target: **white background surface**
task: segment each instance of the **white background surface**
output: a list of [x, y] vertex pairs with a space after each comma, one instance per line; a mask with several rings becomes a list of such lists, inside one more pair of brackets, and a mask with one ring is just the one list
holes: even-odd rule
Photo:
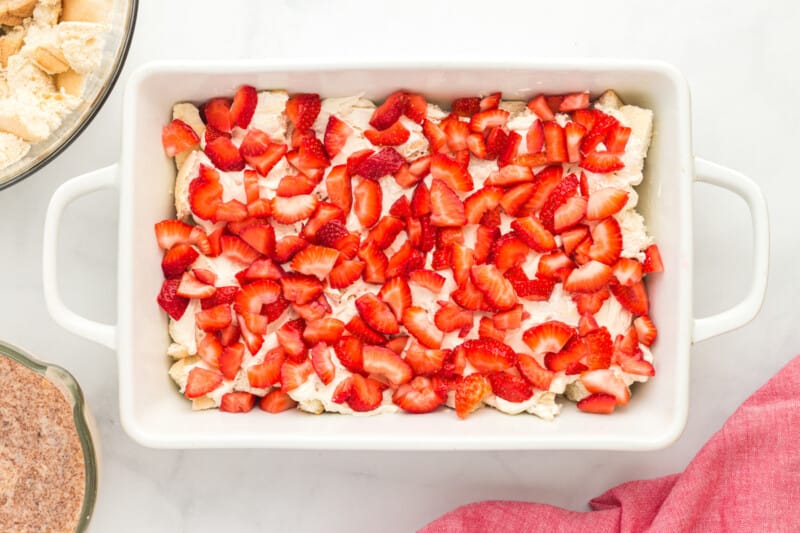
[[[623, 481], [680, 472], [738, 405], [794, 355], [800, 345], [797, 308], [798, 208], [797, 146], [800, 139], [800, 106], [797, 101], [800, 10], [793, 1], [633, 2], [453, 2], [453, 6], [423, 1], [362, 2], [302, 1], [143, 0], [133, 45], [122, 79], [99, 115], [78, 141], [41, 173], [0, 194], [0, 295], [0, 338], [27, 348], [39, 358], [65, 366], [78, 378], [100, 425], [102, 456], [101, 492], [93, 532], [341, 531], [410, 531], [458, 505], [484, 499], [519, 499], [587, 510], [588, 500]], [[698, 155], [749, 174], [764, 190], [771, 211], [772, 257], [768, 294], [761, 315], [745, 328], [699, 344], [692, 349], [691, 408], [687, 430], [677, 443], [664, 451], [643, 453], [565, 452], [403, 453], [248, 451], [162, 451], [143, 448], [129, 439], [118, 423], [115, 353], [58, 328], [46, 312], [41, 287], [41, 235], [46, 204], [56, 187], [71, 177], [114, 162], [119, 157], [121, 100], [125, 80], [134, 67], [151, 59], [275, 57], [400, 58], [431, 55], [463, 57], [615, 57], [663, 59], [676, 65], [689, 80], [693, 101], [694, 147]], [[705, 315], [732, 305], [745, 295], [750, 276], [750, 229], [746, 206], [736, 196], [704, 185], [695, 185], [695, 314]], [[66, 214], [62, 231], [60, 283], [67, 303], [85, 315], [110, 322], [115, 318], [117, 201], [110, 191], [80, 199]]]

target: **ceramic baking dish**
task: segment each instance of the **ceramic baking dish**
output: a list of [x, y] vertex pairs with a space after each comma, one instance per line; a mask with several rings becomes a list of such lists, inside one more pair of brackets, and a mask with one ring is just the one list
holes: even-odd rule
[[[678, 438], [686, 424], [689, 402], [690, 347], [694, 343], [746, 324], [759, 311], [766, 285], [768, 254], [768, 225], [765, 201], [758, 187], [743, 175], [693, 156], [688, 82], [674, 67], [658, 62], [585, 60], [475, 63], [444, 61], [341, 64], [294, 62], [158, 62], [143, 66], [130, 77], [125, 94], [121, 162], [76, 178], [62, 185], [54, 194], [47, 213], [44, 243], [44, 289], [49, 312], [63, 327], [118, 351], [121, 422], [131, 437], [144, 445], [159, 448], [217, 448], [240, 447], [338, 449], [651, 449], [666, 447]], [[167, 322], [155, 301], [162, 281], [161, 252], [154, 241], [153, 224], [173, 215], [173, 162], [163, 155], [159, 134], [176, 101], [202, 101], [214, 95], [231, 94], [241, 84], [334, 96], [359, 93], [378, 101], [399, 87], [421, 92], [434, 102], [446, 104], [455, 97], [500, 90], [508, 99], [527, 99], [539, 93], [560, 93], [588, 89], [593, 97], [612, 87], [626, 101], [655, 111], [655, 134], [646, 165], [646, 181], [640, 188], [640, 209], [659, 245], [667, 272], [648, 278], [652, 315], [659, 326], [659, 339], [653, 350], [657, 376], [644, 386], [638, 386], [630, 405], [611, 416], [585, 416], [568, 403], [558, 420], [549, 422], [530, 416], [507, 416], [486, 408], [461, 421], [448, 409], [425, 415], [384, 415], [375, 417], [317, 416], [301, 413], [232, 415], [215, 411], [192, 412], [167, 374]], [[58, 293], [55, 255], [60, 217], [65, 206], [76, 197], [107, 187], [120, 190], [118, 324], [100, 324], [81, 317], [64, 306]], [[751, 211], [754, 232], [753, 281], [747, 297], [735, 307], [712, 317], [692, 318], [692, 188], [694, 181], [703, 181], [731, 190], [745, 199]]]

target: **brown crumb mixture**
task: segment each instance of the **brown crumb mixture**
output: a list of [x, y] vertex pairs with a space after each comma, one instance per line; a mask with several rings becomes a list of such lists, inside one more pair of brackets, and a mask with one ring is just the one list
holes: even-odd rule
[[45, 378], [10, 358], [0, 355], [0, 529], [3, 533], [52, 532], [73, 532], [78, 522], [83, 501], [85, 479], [84, 460], [80, 442], [72, 417], [72, 409], [60, 390]]

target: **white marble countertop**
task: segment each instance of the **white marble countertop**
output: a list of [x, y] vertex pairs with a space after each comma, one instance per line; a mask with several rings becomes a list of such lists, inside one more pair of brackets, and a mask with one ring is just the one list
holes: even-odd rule
[[[101, 492], [92, 531], [165, 533], [235, 531], [410, 531], [460, 504], [486, 499], [532, 500], [586, 511], [588, 499], [625, 480], [658, 476], [682, 470], [707, 439], [750, 393], [783, 366], [800, 348], [796, 287], [799, 178], [792, 162], [800, 136], [800, 108], [797, 104], [800, 11], [791, 0], [767, 2], [690, 1], [658, 2], [452, 2], [452, 7], [427, 1], [373, 2], [306, 0], [247, 1], [189, 0], [162, 2], [142, 0], [135, 39], [124, 74], [106, 106], [78, 141], [41, 173], [0, 194], [0, 248], [3, 252], [0, 281], [0, 338], [25, 347], [40, 358], [67, 367], [79, 379], [99, 424], [103, 450]], [[697, 154], [750, 175], [765, 191], [772, 216], [772, 260], [768, 293], [760, 317], [742, 329], [702, 343], [692, 348], [691, 411], [683, 438], [666, 450], [646, 453], [571, 452], [400, 453], [249, 451], [160, 451], [140, 447], [123, 432], [118, 417], [115, 353], [64, 331], [51, 320], [44, 307], [41, 277], [41, 236], [46, 205], [54, 189], [69, 178], [116, 161], [119, 155], [122, 88], [131, 69], [146, 61], [161, 58], [243, 58], [340, 57], [352, 59], [356, 50], [366, 50], [369, 58], [442, 56], [469, 57], [614, 57], [663, 59], [676, 65], [689, 79], [693, 101], [694, 145]], [[731, 194], [699, 184], [695, 188], [695, 314], [706, 316], [743, 298], [750, 278], [750, 227], [745, 204]], [[67, 304], [93, 318], [112, 321], [115, 314], [116, 223], [117, 201], [110, 191], [80, 199], [66, 214], [62, 230], [61, 283]]]

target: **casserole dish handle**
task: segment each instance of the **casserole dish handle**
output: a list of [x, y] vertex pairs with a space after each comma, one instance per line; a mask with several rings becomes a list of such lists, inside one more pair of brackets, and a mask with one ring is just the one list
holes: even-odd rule
[[750, 211], [753, 228], [753, 276], [748, 294], [741, 302], [722, 312], [711, 316], [694, 319], [693, 332], [693, 342], [698, 342], [735, 329], [742, 326], [754, 318], [759, 311], [765, 295], [767, 285], [769, 257], [769, 227], [766, 201], [759, 187], [751, 180], [739, 172], [700, 158], [695, 158], [695, 180], [724, 188], [740, 196], [747, 204]]
[[104, 188], [117, 187], [117, 163], [88, 173], [72, 179], [61, 185], [55, 192], [50, 201], [45, 218], [43, 242], [43, 290], [48, 311], [55, 321], [64, 328], [76, 334], [111, 348], [116, 349], [116, 326], [93, 321], [77, 314], [64, 304], [59, 291], [56, 260], [58, 240], [62, 214], [66, 206], [79, 197]]

